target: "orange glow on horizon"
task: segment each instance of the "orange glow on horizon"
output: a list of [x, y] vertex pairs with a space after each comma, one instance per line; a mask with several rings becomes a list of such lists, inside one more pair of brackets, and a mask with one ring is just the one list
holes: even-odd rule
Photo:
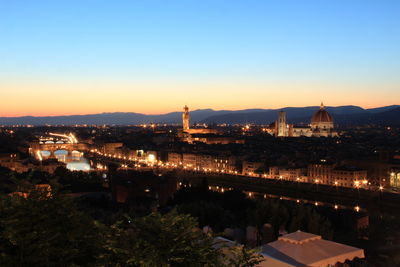
[[[231, 84], [221, 79], [213, 83], [207, 82], [183, 81], [179, 82], [166, 80], [155, 82], [143, 81], [135, 83], [106, 81], [71, 83], [73, 82], [33, 80], [26, 79], [21, 82], [0, 82], [0, 98], [2, 102], [0, 109], [0, 117], [37, 116], [53, 116], [80, 115], [119, 112], [132, 112], [153, 115], [163, 114], [171, 112], [181, 112], [184, 105], [188, 105], [191, 111], [198, 109], [231, 110], [254, 109], [276, 109], [288, 107], [319, 106], [322, 100], [327, 106], [357, 105], [366, 108], [371, 108], [397, 104], [391, 101], [400, 98], [400, 93], [388, 94], [382, 94], [382, 84], [346, 87], [341, 84], [300, 83], [295, 85], [291, 83], [273, 83], [249, 81], [236, 81], [232, 78]], [[397, 84], [386, 84], [387, 91], [397, 88]]]
[[[89, 110], [87, 109], [81, 109], [73, 108], [75, 112], [71, 110], [60, 111], [44, 110], [38, 110], [32, 111], [28, 110], [24, 111], [20, 110], [14, 112], [9, 110], [7, 111], [0, 110], [0, 117], [16, 117], [31, 116], [40, 117], [63, 116], [84, 115], [88, 115], [106, 113], [138, 113], [148, 115], [160, 115], [173, 112], [181, 112], [182, 106], [178, 102], [175, 108], [167, 109], [146, 109], [134, 110], [136, 109], [128, 110], [117, 110], [108, 108], [108, 110], [94, 109]], [[221, 110], [233, 110], [256, 109], [277, 109], [287, 107], [299, 107], [314, 106], [318, 106], [318, 104], [311, 104], [303, 105], [305, 106], [284, 104], [280, 105], [273, 105], [264, 107], [254, 106], [241, 106], [237, 107], [231, 106], [222, 107], [206, 106], [193, 106], [189, 105], [190, 111], [194, 111], [200, 109], [212, 109], [216, 111]], [[381, 104], [372, 105], [366, 106], [360, 106], [365, 109], [393, 105], [389, 103], [383, 103]], [[349, 104], [343, 104], [335, 105], [329, 104], [326, 106], [340, 106], [351, 105]]]

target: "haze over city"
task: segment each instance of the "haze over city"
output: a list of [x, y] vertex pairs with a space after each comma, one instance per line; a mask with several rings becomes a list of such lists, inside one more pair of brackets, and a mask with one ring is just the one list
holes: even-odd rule
[[400, 2], [396, 1], [284, 1], [118, 1], [112, 3], [108, 1], [0, 1], [0, 97], [2, 101], [0, 116], [91, 114], [105, 112], [134, 112], [157, 114], [180, 110], [185, 103], [193, 109], [210, 108], [218, 109], [277, 108], [288, 106], [316, 106], [322, 101], [331, 106], [354, 105], [369, 108], [395, 104], [400, 97], [400, 51], [400, 35], [396, 34], [400, 26]]

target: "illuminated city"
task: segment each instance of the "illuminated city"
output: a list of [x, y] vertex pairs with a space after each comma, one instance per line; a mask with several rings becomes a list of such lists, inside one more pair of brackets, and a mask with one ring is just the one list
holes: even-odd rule
[[395, 1], [257, 1], [151, 1], [82, 2], [72, 1], [5, 2], [1, 5], [0, 30], [6, 42], [0, 42], [0, 238], [0, 266], [60, 266], [283, 267], [296, 266], [335, 267], [400, 266], [400, 75], [400, 16], [400, 4]]

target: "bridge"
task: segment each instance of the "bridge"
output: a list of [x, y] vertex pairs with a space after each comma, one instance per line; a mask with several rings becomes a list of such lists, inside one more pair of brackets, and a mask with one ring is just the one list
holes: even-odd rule
[[47, 158], [55, 157], [55, 152], [61, 150], [65, 150], [69, 155], [74, 151], [84, 151], [88, 150], [88, 145], [84, 143], [79, 143], [76, 137], [72, 133], [68, 134], [49, 133], [45, 136], [40, 136], [36, 142], [31, 142], [29, 150], [30, 154], [39, 160], [43, 160], [43, 156], [40, 151], [47, 151], [51, 154]]

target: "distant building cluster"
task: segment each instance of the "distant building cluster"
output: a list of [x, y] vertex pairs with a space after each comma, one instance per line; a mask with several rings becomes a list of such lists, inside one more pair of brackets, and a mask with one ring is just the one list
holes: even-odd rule
[[[30, 154], [30, 158], [20, 159], [19, 153], [0, 153], [0, 165], [18, 172], [24, 172], [34, 169], [50, 172], [61, 166], [67, 166], [56, 152], [63, 150], [64, 157], [69, 157], [73, 162], [77, 153], [80, 159], [85, 152], [85, 157], [90, 156], [90, 170], [107, 171], [107, 162], [116, 162], [120, 168], [129, 169], [157, 168], [176, 169], [198, 172], [219, 173], [280, 180], [353, 188], [393, 188], [400, 191], [400, 151], [382, 147], [380, 138], [373, 143], [368, 139], [357, 139], [361, 133], [372, 131], [368, 128], [351, 130], [351, 132], [341, 131], [341, 138], [330, 138], [338, 136], [332, 117], [322, 103], [320, 108], [314, 113], [308, 126], [296, 126], [287, 122], [285, 112], [279, 112], [277, 120], [268, 127], [252, 125], [218, 125], [212, 128], [206, 125], [190, 124], [190, 112], [187, 106], [183, 108], [182, 125], [143, 125], [124, 128], [112, 128], [98, 127], [92, 130], [85, 141], [79, 143], [73, 135], [54, 134], [39, 136], [38, 140], [28, 143], [29, 147], [21, 147], [21, 153]], [[384, 128], [375, 133], [377, 137], [383, 131], [395, 136], [397, 132]], [[284, 137], [327, 137], [327, 138], [286, 138]], [[11, 130], [5, 129], [3, 134], [12, 135]], [[40, 152], [47, 152], [46, 156]]]
[[[248, 176], [296, 182], [302, 182], [327, 185], [354, 188], [369, 188], [371, 185], [371, 180], [368, 180], [368, 173], [366, 169], [358, 168], [347, 165], [341, 165], [334, 163], [329, 163], [324, 160], [316, 163], [311, 163], [304, 167], [266, 166], [264, 162], [243, 160], [239, 157], [227, 154], [195, 153], [185, 153], [169, 152], [168, 157], [167, 164], [172, 167], [176, 167], [189, 170], [218, 173], [236, 174]], [[383, 183], [380, 181], [372, 181], [375, 183]]]
[[168, 152], [168, 162], [171, 166], [176, 167], [180, 167], [190, 169], [195, 169], [201, 171], [233, 173], [236, 171], [238, 174], [236, 166], [237, 162], [237, 158], [227, 154], [222, 154], [200, 153], [186, 153]]
[[227, 136], [222, 132], [216, 129], [206, 128], [207, 127], [199, 128], [190, 128], [190, 117], [189, 108], [185, 105], [182, 116], [182, 126], [183, 124], [182, 130], [178, 134], [182, 141], [189, 143], [198, 142], [209, 144], [223, 144], [240, 143], [244, 143], [244, 141], [235, 137]]
[[[282, 111], [278, 112], [278, 119], [263, 130], [274, 136], [279, 137], [337, 137], [338, 133], [334, 128], [334, 121], [332, 116], [326, 111], [325, 107], [322, 102], [320, 108], [312, 117], [309, 126], [299, 126], [287, 123], [286, 112]], [[235, 138], [222, 137], [222, 133], [215, 129], [201, 128], [190, 129], [190, 115], [189, 108], [185, 105], [182, 116], [182, 123], [183, 127], [181, 136], [184, 141], [191, 143], [196, 141], [211, 144], [243, 143]]]
[[332, 117], [325, 109], [325, 108], [322, 102], [320, 108], [312, 117], [310, 125], [306, 127], [302, 126], [296, 126], [292, 124], [288, 124], [286, 118], [286, 114], [283, 110], [279, 112], [278, 119], [267, 128], [267, 132], [277, 137], [299, 137], [303, 136], [308, 137], [335, 137], [339, 135], [334, 129], [334, 122]]

